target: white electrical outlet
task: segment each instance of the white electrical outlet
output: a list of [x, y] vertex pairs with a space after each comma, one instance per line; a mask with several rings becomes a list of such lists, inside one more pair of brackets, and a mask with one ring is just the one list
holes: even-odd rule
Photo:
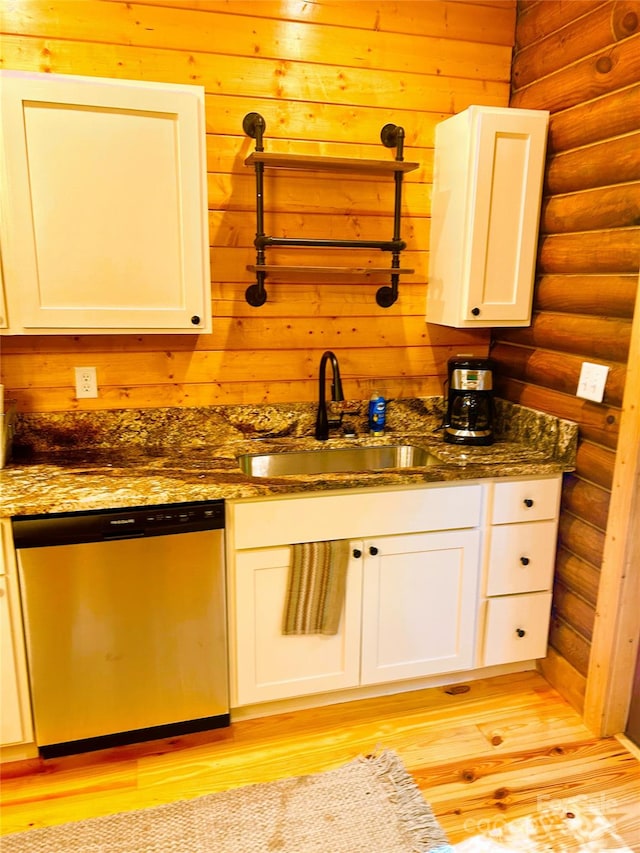
[[579, 397], [596, 402], [602, 402], [606, 383], [609, 370], [609, 366], [585, 362], [583, 361], [576, 395]]
[[97, 378], [96, 367], [75, 367], [76, 398], [98, 398]]

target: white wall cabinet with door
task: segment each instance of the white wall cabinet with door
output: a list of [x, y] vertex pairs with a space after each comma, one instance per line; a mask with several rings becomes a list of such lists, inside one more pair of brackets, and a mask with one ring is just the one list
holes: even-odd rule
[[22, 334], [156, 332], [204, 333], [211, 330], [211, 312], [204, 106], [204, 89], [199, 86], [154, 83], [0, 70], [2, 152], [0, 156], [0, 233], [7, 315], [1, 332]]
[[0, 745], [3, 757], [18, 759], [37, 754], [33, 742], [33, 731], [30, 707], [23, 630], [14, 550], [12, 545], [11, 524], [9, 519], [0, 519], [0, 734]]
[[[236, 707], [305, 695], [467, 669], [474, 665], [482, 489], [477, 483], [390, 492], [331, 495], [230, 503], [228, 528], [232, 705]], [[350, 553], [344, 609], [339, 631], [335, 636], [312, 635], [284, 636], [281, 627], [291, 549], [293, 542], [350, 539]]]
[[433, 188], [431, 210], [430, 260], [426, 321], [456, 327], [525, 326], [530, 324], [549, 114], [545, 111], [473, 106], [436, 126]]

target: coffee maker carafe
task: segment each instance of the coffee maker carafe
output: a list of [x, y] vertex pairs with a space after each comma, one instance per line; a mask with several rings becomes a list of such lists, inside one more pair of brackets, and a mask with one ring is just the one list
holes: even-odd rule
[[491, 445], [494, 439], [493, 432], [494, 411], [493, 388], [493, 363], [490, 359], [473, 357], [455, 357], [448, 360], [448, 400], [444, 428], [444, 440], [449, 443], [482, 446]]

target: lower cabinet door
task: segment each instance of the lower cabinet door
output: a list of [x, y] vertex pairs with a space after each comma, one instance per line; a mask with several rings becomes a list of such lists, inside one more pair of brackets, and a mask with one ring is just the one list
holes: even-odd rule
[[351, 558], [348, 567], [344, 607], [337, 635], [284, 635], [281, 631], [291, 552], [290, 546], [236, 552], [234, 585], [232, 650], [232, 705], [239, 706], [358, 686], [359, 680], [360, 632], [360, 600], [362, 576], [362, 560]]
[[490, 598], [487, 602], [487, 607], [483, 662], [486, 666], [541, 658], [546, 655], [552, 594], [546, 592]]
[[2, 707], [0, 713], [0, 745], [9, 745], [23, 742], [28, 739], [27, 728], [23, 722], [14, 643], [11, 625], [11, 615], [9, 606], [7, 578], [0, 576], [0, 682]]
[[476, 610], [479, 564], [479, 532], [474, 529], [385, 537], [364, 541], [362, 643], [361, 680], [363, 684], [381, 683], [467, 669], [474, 665]]

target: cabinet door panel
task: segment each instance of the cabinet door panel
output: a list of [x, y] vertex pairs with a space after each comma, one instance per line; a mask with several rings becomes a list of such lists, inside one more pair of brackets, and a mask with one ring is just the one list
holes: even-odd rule
[[7, 577], [0, 576], [0, 680], [2, 708], [0, 714], [0, 744], [8, 745], [25, 741], [25, 734], [22, 722], [22, 713], [11, 624], [11, 614], [9, 608], [8, 588]]
[[210, 286], [204, 152], [204, 95], [200, 87], [9, 72], [3, 76], [2, 126], [8, 179], [4, 196], [7, 219], [2, 241], [11, 326], [15, 313], [25, 331], [134, 329], [206, 331], [210, 324]]
[[538, 113], [523, 111], [480, 111], [477, 118], [477, 162], [481, 165], [475, 173], [474, 196], [470, 260], [468, 308], [479, 308], [481, 320], [489, 318], [498, 325], [502, 322], [528, 322], [530, 317], [546, 137], [547, 114], [543, 112]]
[[319, 635], [282, 635], [282, 620], [291, 552], [289, 547], [241, 552], [235, 556], [235, 635], [234, 639], [236, 684], [232, 704], [243, 705], [356, 686], [359, 675], [361, 560], [351, 560], [348, 569], [344, 610], [338, 634], [329, 636]]
[[10, 519], [0, 519], [0, 745], [9, 746], [33, 741], [33, 734], [29, 700], [23, 630], [20, 606], [11, 524]]
[[547, 590], [551, 588], [556, 550], [557, 523], [553, 520], [521, 524], [497, 526], [492, 527], [486, 595], [490, 596]]
[[479, 558], [479, 533], [475, 529], [443, 533], [392, 537], [365, 542], [365, 556], [373, 546], [379, 552], [374, 556], [366, 556], [364, 568], [361, 678], [363, 685], [416, 677], [469, 668], [474, 662], [475, 615]]

